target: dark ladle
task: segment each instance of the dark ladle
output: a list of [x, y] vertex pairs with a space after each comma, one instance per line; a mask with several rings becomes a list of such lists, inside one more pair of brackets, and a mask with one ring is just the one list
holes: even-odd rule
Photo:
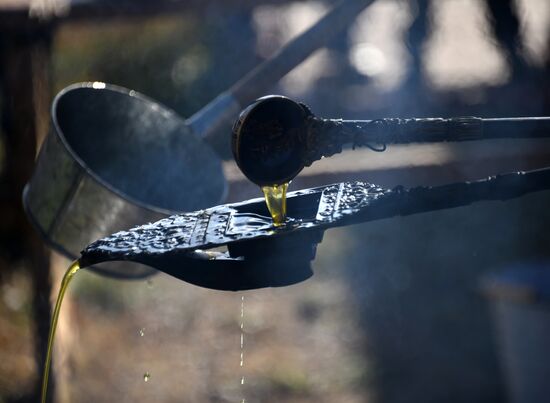
[[[263, 199], [256, 199], [174, 216], [112, 235], [94, 242], [82, 251], [79, 264], [84, 267], [107, 261], [130, 261], [148, 265], [189, 283], [204, 287], [222, 290], [240, 290], [291, 285], [309, 278], [313, 274], [309, 263], [315, 256], [316, 248], [326, 229], [392, 217], [463, 206], [482, 200], [509, 200], [529, 193], [550, 190], [550, 168], [539, 170], [504, 174], [472, 182], [454, 183], [440, 186], [386, 189], [364, 182], [348, 182], [292, 192], [288, 195], [288, 220], [284, 225], [275, 227], [268, 215]], [[220, 246], [227, 246], [227, 252], [219, 251]]]
[[502, 138], [534, 138], [550, 136], [550, 117], [481, 118], [477, 117], [437, 118], [392, 118], [368, 120], [355, 120], [327, 119], [316, 117], [307, 106], [283, 96], [271, 95], [259, 99], [243, 110], [233, 128], [232, 149], [235, 160], [243, 173], [253, 182], [260, 186], [280, 184], [290, 181], [305, 167], [320, 159], [341, 152], [344, 145], [359, 146], [366, 146], [376, 151], [384, 151], [387, 144], [422, 142], [463, 141]]

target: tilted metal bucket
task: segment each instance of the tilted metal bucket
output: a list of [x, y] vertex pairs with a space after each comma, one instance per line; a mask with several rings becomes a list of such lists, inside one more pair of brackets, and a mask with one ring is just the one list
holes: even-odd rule
[[[139, 223], [153, 221], [175, 212], [192, 211], [219, 203], [223, 198], [226, 187], [220, 160], [206, 144], [190, 133], [187, 125], [177, 114], [137, 92], [97, 82], [74, 84], [58, 94], [53, 103], [51, 129], [41, 149], [33, 176], [24, 191], [23, 201], [27, 214], [34, 225], [52, 247], [68, 256], [76, 258], [84, 247], [96, 239]], [[153, 269], [135, 264], [111, 263], [93, 268], [103, 274], [122, 277], [143, 277], [153, 273]], [[201, 167], [192, 170], [187, 167]]]

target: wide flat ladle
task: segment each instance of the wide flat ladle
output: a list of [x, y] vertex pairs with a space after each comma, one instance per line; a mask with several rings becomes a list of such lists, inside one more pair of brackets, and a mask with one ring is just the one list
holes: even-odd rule
[[[227, 186], [219, 158], [212, 150], [205, 140], [221, 127], [229, 126], [240, 110], [310, 55], [314, 51], [327, 43], [328, 39], [349, 25], [372, 0], [348, 0], [340, 3], [315, 25], [292, 41], [270, 59], [263, 63], [187, 120], [182, 119], [169, 109], [134, 91], [102, 83], [82, 83], [71, 86], [62, 91], [53, 102], [51, 131], [42, 147], [33, 176], [24, 191], [23, 200], [27, 214], [34, 225], [52, 247], [73, 259], [83, 247], [95, 239], [142, 222], [153, 221], [170, 214], [204, 208], [222, 202]], [[138, 278], [154, 273], [149, 268], [137, 265], [110, 265], [93, 267], [100, 273], [125, 278]]]
[[[234, 204], [223, 205], [195, 212], [172, 216], [156, 222], [120, 232], [94, 242], [82, 251], [79, 264], [84, 267], [107, 261], [130, 261], [148, 265], [189, 283], [208, 288], [233, 291], [258, 288], [291, 285], [309, 278], [312, 274], [310, 263], [326, 229], [397, 216], [458, 207], [484, 200], [507, 200], [531, 193], [550, 189], [550, 169], [504, 174], [477, 181], [450, 184], [442, 186], [386, 189], [364, 182], [346, 182], [288, 193], [288, 220], [283, 226], [274, 226], [262, 198]], [[226, 252], [219, 247], [228, 247]]]

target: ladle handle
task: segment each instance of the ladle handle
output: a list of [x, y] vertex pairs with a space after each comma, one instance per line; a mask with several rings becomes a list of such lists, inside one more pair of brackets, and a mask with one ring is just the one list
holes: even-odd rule
[[372, 0], [346, 0], [341, 2], [336, 6], [312, 27], [278, 51], [275, 55], [258, 66], [233, 85], [229, 91], [241, 105], [246, 105], [265, 92], [271, 86], [316, 50], [327, 44], [330, 38], [348, 26], [357, 16]]
[[309, 29], [294, 39], [281, 49], [273, 56], [256, 67], [231, 87], [189, 118], [187, 122], [195, 134], [201, 137], [206, 137], [216, 132], [218, 128], [234, 120], [242, 108], [260, 96], [265, 95], [265, 91], [308, 57], [316, 50], [326, 45], [330, 38], [348, 26], [365, 7], [370, 4], [373, 0], [343, 0]]
[[383, 150], [387, 144], [480, 140], [503, 138], [527, 138], [550, 137], [550, 117], [491, 118], [485, 119], [477, 117], [441, 118], [390, 118], [371, 120], [350, 120], [324, 119], [312, 116], [308, 119], [307, 127], [309, 142], [304, 160], [306, 167], [322, 157], [327, 157], [341, 152], [344, 145], [363, 146]]
[[468, 205], [480, 201], [503, 201], [519, 197], [531, 193], [550, 189], [550, 168], [544, 168], [538, 170], [501, 174], [477, 181], [456, 183], [441, 186], [412, 188], [404, 191], [402, 206], [399, 210], [399, 215], [408, 215]]

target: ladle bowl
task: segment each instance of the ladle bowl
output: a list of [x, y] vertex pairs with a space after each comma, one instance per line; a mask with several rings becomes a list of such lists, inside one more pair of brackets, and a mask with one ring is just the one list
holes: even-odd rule
[[[27, 214], [37, 229], [54, 248], [75, 259], [83, 246], [106, 234], [128, 228], [138, 222], [154, 221], [176, 212], [191, 211], [217, 204], [223, 199], [226, 187], [220, 159], [208, 145], [189, 132], [188, 126], [176, 113], [138, 93], [121, 87], [96, 82], [75, 84], [62, 91], [53, 101], [51, 130], [41, 150], [33, 177], [24, 190], [23, 201]], [[144, 266], [117, 263], [93, 268], [105, 274], [126, 277], [141, 277], [151, 274], [152, 270]]]
[[261, 186], [288, 183], [305, 167], [322, 158], [329, 157], [342, 151], [344, 146], [349, 145], [353, 148], [363, 146], [379, 152], [384, 151], [387, 144], [484, 140], [503, 138], [541, 138], [550, 136], [550, 117], [513, 117], [497, 118], [465, 117], [443, 118], [387, 118], [368, 120], [356, 120], [328, 119], [315, 116], [306, 105], [280, 95], [269, 95], [258, 99], [243, 110], [232, 128], [232, 151], [236, 162], [244, 175], [253, 182]]

